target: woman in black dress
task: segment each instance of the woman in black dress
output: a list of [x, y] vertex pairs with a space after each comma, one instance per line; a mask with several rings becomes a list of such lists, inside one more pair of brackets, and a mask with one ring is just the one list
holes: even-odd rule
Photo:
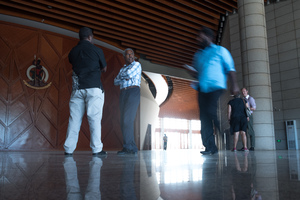
[[230, 131], [234, 133], [234, 145], [232, 151], [236, 151], [237, 141], [238, 143], [239, 134], [241, 134], [242, 138], [242, 142], [244, 146], [244, 151], [248, 151], [247, 144], [247, 139], [246, 135], [247, 127], [247, 121], [249, 121], [249, 119], [246, 114], [245, 110], [245, 106], [249, 107], [248, 106], [248, 102], [240, 98], [240, 94], [236, 94], [233, 99], [228, 102], [228, 120], [230, 124], [230, 129], [232, 130]]

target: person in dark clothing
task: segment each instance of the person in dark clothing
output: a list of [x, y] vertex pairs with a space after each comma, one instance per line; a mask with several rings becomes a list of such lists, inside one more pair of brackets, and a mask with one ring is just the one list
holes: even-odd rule
[[72, 92], [69, 104], [70, 110], [70, 114], [68, 128], [64, 145], [65, 155], [71, 156], [76, 148], [81, 124], [84, 113], [87, 112], [87, 117], [89, 122], [90, 134], [90, 145], [93, 155], [104, 155], [108, 154], [103, 150], [103, 144], [101, 141], [101, 124], [104, 101], [104, 92], [101, 80], [101, 72], [106, 72], [107, 66], [102, 49], [100, 49], [92, 44], [93, 38], [93, 30], [87, 27], [80, 28], [79, 34], [80, 42], [69, 52], [69, 61], [72, 65], [73, 69], [72, 82]]
[[165, 133], [163, 138], [164, 146], [164, 150], [168, 149], [167, 148], [167, 146], [168, 138], [166, 134]]
[[249, 119], [246, 114], [245, 110], [245, 106], [249, 107], [248, 106], [248, 103], [244, 100], [240, 98], [240, 94], [236, 94], [238, 95], [234, 95], [234, 99], [233, 99], [228, 102], [228, 120], [230, 124], [230, 129], [232, 130], [230, 131], [234, 133], [234, 145], [232, 151], [236, 151], [237, 141], [238, 143], [239, 134], [241, 134], [244, 147], [244, 151], [248, 151], [247, 146], [247, 139], [246, 135], [247, 127], [247, 122]]
[[[251, 194], [251, 190], [252, 178], [251, 169], [249, 168], [248, 159], [249, 161], [248, 155], [249, 151], [247, 153], [239, 155], [240, 154], [235, 154], [235, 168], [231, 170], [232, 180], [232, 187], [231, 185], [232, 199], [235, 200], [250, 200]], [[242, 161], [244, 162], [239, 162]]]

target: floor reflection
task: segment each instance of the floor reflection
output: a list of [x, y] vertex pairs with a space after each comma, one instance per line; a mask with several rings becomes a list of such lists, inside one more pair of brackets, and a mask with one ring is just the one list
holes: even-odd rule
[[130, 154], [131, 158], [128, 158], [124, 156], [121, 157], [123, 163], [122, 172], [120, 183], [120, 199], [129, 200], [134, 200], [138, 199], [136, 193], [134, 178], [135, 168], [135, 164], [136, 160], [137, 160], [135, 155], [131, 155]]
[[232, 192], [232, 200], [245, 199], [258, 200], [262, 199], [262, 198], [257, 189], [257, 185], [255, 180], [256, 168], [255, 154], [249, 155], [249, 152], [245, 152], [244, 154], [240, 154], [234, 153], [234, 155], [235, 167], [233, 167], [231, 177], [232, 175], [232, 184], [231, 188]]
[[[65, 159], [63, 165], [65, 172], [66, 189], [67, 197], [68, 200], [77, 200], [82, 199], [83, 195], [82, 195], [79, 183], [78, 176], [77, 167], [73, 157], [65, 157]], [[100, 178], [102, 163], [102, 159], [94, 156], [90, 162], [89, 163], [89, 175], [88, 184], [85, 192], [84, 199], [101, 199], [100, 186]]]
[[279, 200], [300, 199], [300, 150], [286, 151], [269, 151], [241, 152], [220, 151], [217, 155], [209, 156], [200, 155], [199, 150], [184, 150], [162, 151], [141, 151], [136, 155], [129, 155], [119, 156], [114, 152], [108, 152], [108, 157], [94, 157], [88, 152], [76, 152], [73, 157], [65, 157], [62, 152], [0, 152], [0, 200], [45, 199], [124, 199], [140, 199], [144, 200], [171, 199], [187, 199], [192, 200], [205, 199], [230, 199], [235, 200], [246, 199], [257, 200], [262, 199]]

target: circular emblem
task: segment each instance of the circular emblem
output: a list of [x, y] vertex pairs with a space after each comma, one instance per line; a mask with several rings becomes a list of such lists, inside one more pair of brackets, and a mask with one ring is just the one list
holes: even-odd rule
[[[35, 65], [31, 65], [27, 70], [26, 74], [28, 79], [32, 81], [35, 79], [33, 78], [31, 73], [36, 67]], [[43, 65], [42, 68], [42, 69], [44, 73], [42, 73], [42, 77], [41, 75], [42, 81], [47, 82], [48, 78], [49, 78], [49, 74], [47, 70]]]
[[51, 85], [51, 81], [50, 83], [47, 83], [48, 79], [49, 79], [49, 75], [48, 71], [45, 67], [40, 64], [41, 62], [40, 58], [39, 57], [36, 61], [36, 56], [34, 56], [34, 60], [32, 65], [28, 67], [28, 68], [26, 71], [26, 75], [29, 80], [27, 81], [23, 80], [24, 84], [29, 87], [35, 89], [43, 89], [47, 88]]

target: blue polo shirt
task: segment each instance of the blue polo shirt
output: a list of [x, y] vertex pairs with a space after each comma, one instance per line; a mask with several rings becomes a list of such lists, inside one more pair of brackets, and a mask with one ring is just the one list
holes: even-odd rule
[[222, 89], [227, 89], [227, 74], [231, 71], [235, 71], [234, 62], [230, 53], [227, 49], [221, 46], [216, 45], [212, 43], [211, 45], [202, 50], [202, 48], [195, 53], [193, 61], [193, 66], [198, 72], [199, 87], [201, 92], [207, 93]]

